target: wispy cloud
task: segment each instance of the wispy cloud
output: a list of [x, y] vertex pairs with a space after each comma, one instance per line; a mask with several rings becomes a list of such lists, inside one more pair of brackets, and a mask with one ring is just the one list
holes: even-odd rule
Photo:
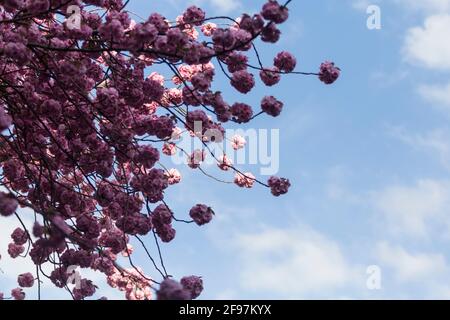
[[437, 70], [450, 70], [450, 41], [445, 41], [448, 37], [448, 30], [450, 30], [450, 14], [440, 14], [427, 17], [423, 26], [420, 26], [409, 29], [406, 36], [404, 47], [405, 59], [411, 63], [416, 64]]
[[441, 254], [431, 253], [412, 253], [407, 251], [406, 249], [399, 245], [392, 245], [386, 242], [380, 242], [376, 248], [376, 253], [381, 265], [391, 268], [393, 271], [397, 280], [403, 282], [422, 281], [448, 272], [448, 268], [445, 257]]
[[242, 8], [243, 4], [240, 0], [196, 0], [192, 1], [180, 0], [170, 0], [169, 3], [176, 8], [180, 8], [187, 7], [194, 4], [200, 6], [210, 5], [213, 10], [225, 14], [230, 14]]
[[441, 128], [433, 129], [424, 133], [411, 133], [402, 127], [389, 127], [389, 134], [396, 139], [406, 144], [416, 150], [423, 152], [428, 155], [430, 159], [438, 160], [445, 169], [450, 170], [450, 133], [447, 129]]
[[443, 13], [450, 12], [450, 0], [416, 0], [412, 1], [408, 0], [395, 0], [395, 2], [403, 7], [403, 9], [411, 11], [418, 11], [424, 13]]
[[418, 89], [421, 96], [426, 100], [433, 104], [434, 107], [439, 109], [445, 112], [450, 116], [450, 81], [448, 84], [440, 85], [441, 84], [433, 85], [421, 85]]
[[[268, 228], [259, 232], [240, 236], [236, 239], [235, 244], [240, 253], [242, 261], [240, 277], [243, 289], [253, 291], [269, 291], [286, 298], [311, 297], [315, 295], [327, 297], [322, 293], [353, 286], [364, 275], [364, 271], [358, 272], [345, 258], [338, 244], [312, 229], [304, 226], [299, 226], [291, 229]], [[360, 281], [360, 286], [364, 286], [365, 281]]]
[[430, 237], [435, 231], [443, 228], [448, 233], [450, 218], [447, 213], [450, 208], [450, 181], [440, 181], [429, 179], [422, 179], [417, 181], [412, 185], [406, 185], [402, 184], [387, 186], [379, 191], [373, 193], [373, 201], [375, 209], [382, 214], [385, 220], [387, 228], [393, 233], [400, 236], [408, 236], [424, 238]]

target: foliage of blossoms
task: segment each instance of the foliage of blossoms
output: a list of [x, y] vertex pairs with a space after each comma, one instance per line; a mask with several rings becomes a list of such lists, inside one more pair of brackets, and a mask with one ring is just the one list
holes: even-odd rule
[[[141, 22], [133, 21], [123, 0], [0, 0], [0, 175], [0, 215], [7, 219], [17, 219], [18, 225], [5, 249], [12, 258], [30, 258], [37, 268], [17, 276], [18, 287], [11, 290], [10, 294], [0, 293], [0, 298], [9, 297], [19, 300], [26, 298], [23, 288], [36, 287], [40, 299], [42, 281], [50, 281], [57, 287], [67, 290], [73, 299], [84, 299], [95, 295], [97, 287], [89, 278], [74, 279], [71, 267], [88, 268], [103, 273], [109, 286], [124, 292], [128, 300], [158, 299], [196, 299], [203, 289], [203, 280], [198, 276], [185, 276], [178, 281], [170, 277], [162, 261], [159, 245], [176, 240], [176, 223], [193, 223], [201, 226], [213, 221], [215, 213], [209, 205], [193, 203], [190, 211], [177, 218], [164, 198], [171, 186], [182, 181], [180, 171], [161, 165], [161, 158], [173, 156], [179, 149], [177, 142], [181, 133], [186, 132], [202, 142], [203, 148], [186, 154], [188, 167], [201, 170], [201, 163], [210, 151], [209, 145], [224, 141], [224, 123], [244, 124], [262, 115], [277, 117], [282, 113], [283, 103], [274, 96], [262, 96], [260, 106], [251, 106], [241, 100], [243, 94], [250, 93], [258, 81], [267, 86], [277, 85], [285, 74], [315, 75], [327, 85], [339, 78], [340, 70], [331, 62], [323, 62], [318, 73], [295, 72], [297, 60], [290, 52], [282, 51], [274, 57], [272, 65], [263, 65], [255, 44], [257, 40], [265, 44], [276, 43], [281, 37], [280, 25], [289, 18], [288, 1], [283, 4], [268, 0], [256, 15], [243, 14], [238, 18], [208, 17], [201, 8], [192, 5], [173, 21], [155, 12]], [[265, 183], [249, 172], [241, 172], [225, 154], [211, 154], [220, 170], [226, 171], [237, 186], [248, 189], [256, 185], [268, 188], [275, 197], [287, 193], [290, 186], [288, 178], [271, 177]], [[153, 279], [133, 263], [133, 242], [143, 248], [158, 276]], [[225, 74], [240, 101], [228, 101], [214, 86], [217, 69]], [[231, 140], [236, 151], [246, 145], [242, 137], [234, 136]], [[25, 217], [18, 208], [29, 208], [35, 212], [35, 217]], [[145, 245], [155, 240], [158, 252], [150, 252]], [[120, 255], [130, 263], [130, 269], [119, 265]], [[34, 219], [34, 226], [27, 230], [23, 220]], [[52, 264], [51, 272], [44, 271], [43, 265]], [[154, 71], [164, 68], [169, 75]]]

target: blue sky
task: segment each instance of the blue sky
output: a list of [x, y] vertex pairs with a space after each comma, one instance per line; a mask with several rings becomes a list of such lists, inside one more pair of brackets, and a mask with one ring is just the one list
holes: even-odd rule
[[[283, 38], [276, 46], [259, 45], [264, 61], [269, 65], [277, 51], [288, 50], [297, 55], [299, 71], [316, 71], [323, 60], [332, 59], [342, 70], [342, 76], [333, 86], [325, 86], [314, 77], [285, 76], [278, 87], [269, 89], [260, 86], [248, 97], [237, 96], [232, 90], [223, 89], [227, 99], [245, 99], [246, 103], [255, 104], [268, 92], [282, 99], [286, 105], [277, 119], [257, 118], [251, 127], [280, 129], [280, 175], [290, 178], [293, 185], [288, 195], [278, 198], [272, 197], [267, 189], [258, 187], [244, 191], [234, 186], [217, 183], [194, 171], [182, 169], [184, 182], [168, 191], [167, 199], [178, 216], [184, 217], [194, 203], [208, 203], [218, 213], [212, 223], [203, 227], [178, 225], [177, 239], [162, 248], [168, 272], [176, 277], [192, 274], [202, 275], [205, 282], [204, 299], [309, 299], [313, 298], [360, 299], [450, 298], [450, 138], [450, 81], [450, 44], [446, 41], [450, 27], [450, 0], [380, 1], [336, 0], [306, 1], [294, 0], [290, 6], [291, 18], [282, 26]], [[147, 3], [136, 0], [128, 8], [143, 17], [156, 10], [173, 19], [188, 4], [201, 3], [211, 15], [226, 13], [237, 17], [241, 11], [256, 12], [264, 1], [175, 0]], [[11, 275], [16, 268], [2, 251], [0, 288], [10, 288], [16, 279]], [[368, 30], [366, 9], [369, 4], [380, 5], [382, 17], [382, 30]], [[378, 265], [381, 271], [381, 290], [369, 290], [366, 285], [367, 266]], [[148, 261], [137, 248], [135, 257], [150, 275], [156, 275]], [[47, 298], [66, 298], [66, 293], [48, 288]], [[100, 284], [114, 298], [122, 295]], [[5, 232], [0, 236], [4, 245], [9, 233]], [[31, 298], [36, 292], [32, 289], [27, 291]], [[24, 263], [19, 269], [29, 267]]]

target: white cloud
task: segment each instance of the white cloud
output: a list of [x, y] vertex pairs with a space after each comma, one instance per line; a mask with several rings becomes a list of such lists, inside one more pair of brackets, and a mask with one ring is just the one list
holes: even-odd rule
[[440, 281], [437, 283], [433, 283], [429, 291], [428, 297], [427, 298], [435, 300], [449, 300], [450, 298], [450, 286], [446, 284], [449, 282], [447, 281]]
[[377, 245], [376, 250], [377, 257], [381, 266], [390, 268], [394, 273], [396, 280], [402, 282], [420, 282], [424, 280], [430, 280], [445, 274], [448, 273], [448, 268], [445, 257], [441, 254], [431, 253], [411, 253], [405, 250], [402, 246], [396, 245], [392, 245], [386, 242], [382, 242]]
[[443, 167], [450, 171], [450, 131], [443, 129], [435, 129], [423, 134], [413, 134], [409, 133], [404, 129], [400, 127], [394, 127], [389, 130], [392, 136], [417, 150], [425, 151], [430, 158], [439, 160]]
[[190, 5], [194, 4], [200, 6], [210, 5], [215, 11], [220, 13], [227, 14], [232, 13], [242, 7], [242, 4], [240, 0], [196, 0], [192, 1], [180, 0], [169, 0], [173, 7], [180, 8], [184, 8]]
[[222, 11], [226, 13], [236, 10], [241, 7], [241, 5], [240, 1], [236, 0], [208, 0], [211, 4], [213, 6], [218, 10]]
[[238, 299], [238, 295], [235, 290], [229, 289], [227, 289], [217, 294], [214, 299], [219, 300], [233, 300]]
[[415, 1], [407, 0], [396, 0], [396, 3], [411, 11], [416, 11], [438, 13], [444, 13], [450, 11], [450, 0], [413, 0]]
[[365, 11], [371, 5], [375, 4], [379, 4], [380, 1], [381, 3], [381, 0], [374, 0], [376, 1], [370, 0], [353, 0], [352, 3], [352, 7], [358, 10]]
[[383, 88], [392, 86], [402, 82], [405, 79], [409, 76], [409, 72], [405, 70], [383, 71], [377, 70], [370, 75], [370, 80], [375, 84], [380, 87], [384, 87]]
[[337, 165], [330, 168], [328, 174], [328, 182], [325, 188], [325, 193], [329, 199], [334, 201], [338, 201], [342, 203], [355, 204], [359, 204], [364, 201], [363, 197], [355, 192], [349, 188], [348, 183], [348, 179], [354, 176], [354, 172], [346, 166], [341, 165]]
[[[403, 6], [405, 10], [412, 11], [418, 11], [427, 15], [422, 26], [417, 26], [409, 29], [406, 34], [403, 47], [403, 51], [404, 59], [411, 64], [438, 71], [450, 71], [450, 41], [448, 41], [448, 33], [450, 29], [450, 0], [427, 0], [415, 1], [397, 0], [397, 2]], [[417, 88], [420, 95], [426, 100], [433, 104], [433, 107], [450, 114], [450, 83], [438, 84], [431, 85], [422, 85]]]
[[374, 192], [374, 204], [377, 210], [383, 214], [386, 220], [388, 228], [395, 234], [402, 234], [419, 237], [427, 237], [431, 228], [435, 226], [448, 227], [449, 222], [448, 211], [450, 208], [450, 183], [447, 181], [439, 181], [428, 179], [418, 180], [414, 186], [399, 185], [389, 186], [378, 192]]
[[407, 31], [404, 48], [405, 56], [410, 63], [422, 65], [431, 69], [444, 70], [450, 70], [450, 41], [448, 41], [448, 33], [450, 29], [450, 14], [438, 14], [426, 18], [423, 27], [415, 27]]
[[[397, 5], [402, 7], [403, 10], [407, 10], [409, 12], [416, 12], [428, 14], [433, 13], [446, 13], [450, 12], [450, 0], [394, 0], [393, 3]], [[361, 10], [365, 10], [370, 5], [375, 4], [384, 6], [388, 4], [393, 1], [373, 0], [352, 0], [351, 4], [354, 9]]]
[[346, 260], [337, 244], [319, 233], [305, 226], [291, 229], [281, 229], [269, 228], [257, 233], [239, 236], [236, 242], [238, 251], [242, 255], [241, 278], [243, 289], [257, 291], [269, 291], [287, 298], [298, 298], [318, 294], [322, 297], [331, 291], [351, 285], [365, 272], [357, 272]]
[[450, 82], [445, 85], [423, 85], [419, 87], [419, 92], [422, 97], [428, 101], [436, 105], [440, 109], [449, 113], [450, 115]]

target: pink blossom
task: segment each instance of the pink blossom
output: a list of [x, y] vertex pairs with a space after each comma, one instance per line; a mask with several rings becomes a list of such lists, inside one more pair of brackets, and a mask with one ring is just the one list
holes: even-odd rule
[[181, 175], [177, 169], [170, 169], [165, 173], [168, 179], [168, 183], [171, 185], [179, 183], [181, 180]]
[[142, 164], [145, 168], [150, 168], [154, 166], [159, 160], [159, 158], [160, 158], [158, 149], [155, 148], [149, 145], [145, 145], [139, 147], [133, 159], [138, 163]]
[[79, 286], [78, 288], [78, 286], [74, 289], [73, 290], [74, 299], [77, 300], [82, 300], [87, 297], [93, 296], [96, 290], [96, 287], [91, 280], [85, 279], [81, 279]]
[[187, 35], [189, 39], [196, 40], [198, 39], [199, 35], [198, 31], [193, 27], [188, 27], [183, 29], [183, 33], [185, 33]]
[[16, 245], [23, 245], [29, 240], [27, 232], [25, 231], [21, 228], [16, 228], [11, 235], [11, 237]]
[[271, 189], [271, 193], [275, 196], [279, 196], [287, 193], [289, 188], [291, 185], [288, 179], [283, 178], [279, 178], [273, 176], [269, 178], [268, 183], [268, 184]]
[[182, 285], [174, 280], [167, 278], [162, 282], [158, 291], [157, 292], [157, 299], [160, 300], [187, 300], [191, 299], [192, 295], [192, 294], [189, 290], [185, 289]]
[[203, 282], [201, 278], [196, 276], [186, 276], [188, 277], [183, 277], [180, 281], [181, 285], [187, 290], [190, 291], [191, 295], [191, 299], [195, 299], [200, 295], [203, 290]]
[[233, 73], [231, 81], [231, 85], [238, 91], [244, 94], [245, 94], [251, 91], [255, 84], [254, 76], [245, 70], [240, 70]]
[[164, 143], [162, 150], [163, 153], [168, 156], [172, 156], [176, 154], [176, 149], [177, 151], [176, 145], [173, 143]]
[[133, 19], [132, 18], [128, 28], [125, 29], [125, 31], [130, 31], [134, 29], [136, 25], [136, 21]]
[[176, 230], [170, 225], [167, 224], [163, 225], [159, 228], [155, 229], [157, 234], [163, 242], [168, 243], [172, 241], [175, 238], [176, 234]]
[[137, 58], [145, 63], [146, 66], [152, 66], [154, 62], [154, 59], [145, 55], [141, 55]]
[[248, 57], [245, 55], [241, 53], [236, 52], [232, 52], [225, 58], [225, 62], [227, 63], [228, 70], [233, 73], [239, 71], [247, 69]]
[[146, 78], [157, 82], [162, 86], [163, 86], [165, 81], [164, 76], [156, 72], [153, 72]]
[[283, 107], [283, 103], [272, 96], [267, 96], [265, 97], [264, 97], [261, 103], [261, 107], [264, 112], [274, 117], [278, 116], [280, 114]]
[[268, 2], [263, 6], [261, 14], [265, 19], [279, 24], [284, 22], [288, 19], [289, 15], [287, 7], [285, 7], [281, 5], [275, 0], [268, 0]]
[[39, 222], [35, 222], [33, 225], [32, 232], [35, 237], [39, 238], [43, 235], [44, 231], [44, 227], [39, 224]]
[[156, 112], [156, 110], [158, 107], [159, 106], [157, 102], [150, 102], [152, 103], [147, 103], [143, 104], [143, 105], [145, 109], [148, 114], [152, 114]]
[[182, 129], [178, 127], [174, 127], [172, 132], [171, 139], [172, 140], [177, 140], [181, 139]]
[[246, 142], [245, 138], [239, 135], [235, 135], [231, 138], [232, 144], [232, 146], [234, 150], [238, 150], [244, 148], [246, 144]]
[[223, 156], [219, 158], [218, 164], [217, 164], [220, 169], [226, 171], [228, 171], [232, 165], [233, 164], [231, 159], [230, 159], [224, 154]]
[[281, 31], [279, 30], [275, 24], [270, 24], [262, 30], [261, 35], [261, 39], [263, 42], [274, 43], [278, 42], [278, 39], [279, 41], [281, 35]]
[[211, 208], [203, 204], [198, 204], [191, 208], [191, 209], [189, 213], [190, 217], [194, 220], [196, 224], [200, 226], [208, 223], [212, 220], [214, 213]]
[[11, 294], [12, 297], [16, 300], [24, 300], [25, 298], [25, 292], [20, 288], [14, 288], [16, 289], [12, 289]]
[[[18, 206], [18, 204], [17, 200], [10, 196], [2, 192], [0, 192], [0, 215], [5, 216], [9, 216], [13, 214], [16, 210]], [[7, 175], [9, 174], [7, 173], [3, 172]]]
[[192, 24], [194, 25], [199, 26], [204, 22], [202, 21], [205, 17], [205, 12], [201, 9], [196, 6], [191, 6], [184, 12], [183, 17], [183, 21], [186, 23]]
[[260, 71], [260, 77], [264, 84], [268, 86], [272, 86], [276, 84], [280, 81], [281, 77], [280, 76], [279, 70], [277, 67], [273, 67], [271, 68], [266, 68]]
[[215, 30], [217, 29], [217, 25], [214, 23], [209, 22], [207, 23], [206, 23], [201, 26], [201, 30], [204, 35], [208, 37], [210, 37]]
[[188, 159], [187, 163], [190, 168], [195, 169], [201, 166], [199, 165], [204, 161], [206, 157], [206, 152], [203, 150], [197, 149], [195, 150], [194, 150], [188, 158]]
[[18, 283], [20, 287], [32, 287], [34, 284], [34, 276], [30, 273], [25, 273], [18, 276]]
[[174, 105], [178, 105], [182, 104], [183, 101], [182, 90], [181, 90], [177, 88], [171, 88], [167, 90], [166, 90], [161, 101], [163, 106], [169, 107]]
[[4, 55], [16, 61], [18, 65], [23, 65], [28, 62], [31, 56], [31, 55], [28, 49], [23, 43], [17, 42], [10, 42], [5, 45], [4, 46]]
[[0, 132], [7, 129], [12, 123], [12, 118], [7, 114], [6, 113], [4, 107], [0, 105]]
[[265, 22], [263, 18], [260, 14], [255, 14], [251, 16], [247, 14], [243, 14], [239, 19], [238, 23], [239, 23], [238, 27], [241, 29], [247, 30], [249, 32], [254, 36], [261, 32], [262, 31], [265, 24]]
[[321, 81], [328, 85], [333, 83], [339, 78], [340, 74], [340, 68], [336, 67], [334, 63], [329, 61], [326, 61], [322, 63], [320, 67], [319, 78]]
[[253, 115], [253, 112], [252, 107], [244, 103], [234, 103], [230, 109], [230, 110], [233, 116], [233, 120], [237, 122], [238, 123], [245, 123], [250, 121]]
[[127, 257], [131, 255], [134, 251], [134, 249], [132, 245], [131, 244], [127, 244], [126, 250], [122, 251], [122, 255], [123, 257]]
[[274, 65], [279, 69], [285, 72], [292, 72], [295, 68], [297, 62], [295, 57], [290, 53], [286, 51], [283, 51], [278, 53], [276, 57], [274, 59]]
[[133, 288], [126, 291], [126, 296], [127, 300], [150, 300], [152, 296], [152, 294], [150, 288], [149, 289], [148, 287], [143, 289], [139, 288]]
[[12, 258], [16, 258], [25, 251], [25, 247], [22, 245], [18, 245], [13, 243], [9, 243], [11, 244], [8, 244], [8, 253]]
[[252, 188], [256, 179], [253, 174], [249, 172], [244, 173], [240, 173], [238, 172], [235, 174], [234, 183], [240, 187], [245, 188]]

